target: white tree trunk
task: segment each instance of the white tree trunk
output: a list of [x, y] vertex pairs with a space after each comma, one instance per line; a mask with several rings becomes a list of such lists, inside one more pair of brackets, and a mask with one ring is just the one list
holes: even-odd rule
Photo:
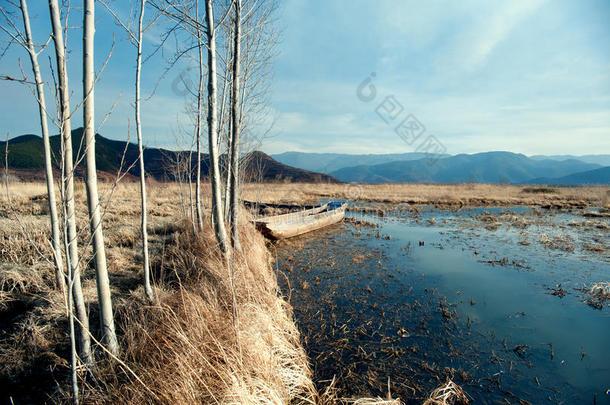
[[96, 275], [100, 321], [103, 340], [112, 354], [118, 354], [118, 344], [115, 330], [111, 297], [100, 211], [95, 155], [94, 83], [95, 79], [94, 64], [94, 35], [95, 27], [94, 12], [95, 0], [85, 0], [83, 25], [84, 29], [83, 40], [83, 120], [86, 151], [86, 180], [87, 198], [93, 243], [93, 250]]
[[46, 115], [46, 103], [43, 82], [38, 61], [38, 54], [35, 49], [34, 46], [26, 0], [21, 0], [21, 8], [26, 40], [27, 49], [31, 62], [36, 85], [36, 89], [43, 143], [47, 189], [52, 238], [52, 245], [54, 253], [55, 271], [55, 275], [57, 287], [65, 294], [65, 282], [63, 268], [63, 258], [61, 248], [61, 238], [57, 208], [52, 165], [47, 116]]
[[239, 158], [240, 130], [239, 107], [240, 83], [240, 61], [241, 53], [240, 49], [241, 37], [241, 0], [235, 0], [234, 4], [235, 8], [234, 24], [233, 65], [233, 74], [231, 98], [231, 126], [232, 134], [231, 138], [230, 187], [230, 220], [231, 240], [232, 244], [236, 249], [240, 250], [238, 221], [239, 211]]
[[[224, 175], [224, 186], [223, 209], [226, 223], [230, 222], [229, 221], [230, 205], [229, 207], [230, 199], [229, 195], [230, 191], [230, 136], [231, 138], [230, 121], [230, 107], [230, 78], [231, 70], [228, 65], [231, 58], [231, 36], [227, 36], [227, 44], [224, 58], [225, 64], [224, 73], [222, 79], [222, 89], [220, 99], [221, 99], [219, 111], [218, 136], [219, 148], [226, 136], [227, 156], [223, 165], [226, 171]], [[222, 178], [222, 170], [221, 175]]]
[[228, 223], [230, 220], [230, 205], [231, 199], [230, 195], [231, 191], [231, 149], [232, 137], [231, 124], [230, 121], [228, 125], [227, 140], [227, 160], [225, 189], [224, 204], [225, 215], [225, 219]]
[[197, 230], [196, 221], [196, 215], [194, 211], [194, 199], [192, 183], [193, 183], [192, 178], [192, 142], [189, 150], [188, 159], [188, 163], [187, 168], [188, 172], [187, 177], [188, 175], [189, 199], [189, 206], [191, 222], [194, 234]]
[[[203, 227], [203, 223], [201, 207], [201, 139], [202, 125], [203, 103], [203, 92], [204, 74], [202, 42], [199, 29], [197, 29], [198, 52], [199, 70], [199, 84], [197, 96], [196, 138], [196, 189], [195, 196], [197, 229], [201, 231]], [[196, 20], [199, 21], [199, 2], [195, 1], [195, 10]]]
[[137, 55], [135, 95], [135, 118], [139, 152], [140, 181], [141, 197], [141, 225], [142, 247], [143, 263], [144, 283], [145, 293], [150, 300], [154, 300], [154, 294], [151, 284], [148, 245], [147, 222], [147, 199], [145, 175], [145, 170], [143, 150], [143, 138], [142, 134], [140, 109], [141, 101], [140, 87], [141, 79], [142, 52], [143, 30], [143, 20], [146, 0], [141, 0], [138, 30]]
[[214, 21], [213, 4], [212, 0], [206, 0], [207, 33], [208, 39], [208, 131], [209, 157], [210, 163], [209, 167], [212, 192], [212, 215], [216, 238], [220, 248], [224, 253], [228, 255], [230, 251], [228, 246], [221, 199], [221, 183], [219, 169], [217, 135], [217, 91], [215, 31]]
[[63, 32], [57, 0], [49, 0], [49, 6], [55, 49], [59, 92], [61, 131], [63, 154], [62, 158], [65, 173], [62, 177], [63, 186], [65, 190], [63, 199], [67, 236], [66, 256], [69, 258], [68, 262], [71, 270], [72, 280], [68, 280], [73, 286], [74, 303], [76, 310], [76, 315], [79, 322], [79, 346], [81, 359], [88, 364], [93, 364], [89, 332], [89, 323], [83, 296], [80, 275], [77, 239], [78, 235], [76, 224], [74, 196], [74, 175], [72, 147], [68, 79], [66, 67]]

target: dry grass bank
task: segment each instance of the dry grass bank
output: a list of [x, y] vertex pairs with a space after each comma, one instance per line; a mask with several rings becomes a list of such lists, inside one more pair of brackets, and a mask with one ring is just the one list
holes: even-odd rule
[[[311, 380], [307, 357], [300, 345], [298, 331], [292, 319], [291, 308], [279, 293], [269, 254], [261, 236], [247, 223], [242, 230], [244, 252], [234, 255], [231, 272], [219, 254], [209, 228], [196, 238], [183, 218], [187, 210], [181, 205], [177, 184], [151, 185], [149, 193], [151, 245], [156, 298], [154, 303], [147, 302], [142, 290], [139, 247], [139, 209], [137, 184], [124, 184], [115, 189], [104, 218], [105, 232], [113, 298], [121, 344], [121, 358], [129, 368], [105, 359], [103, 352], [97, 347], [98, 366], [94, 376], [88, 378], [83, 398], [85, 403], [154, 403], [181, 404], [314, 403], [317, 394]], [[68, 363], [67, 323], [60, 294], [54, 290], [52, 268], [36, 253], [36, 247], [47, 256], [50, 252], [47, 241], [49, 234], [44, 184], [21, 183], [10, 185], [13, 207], [9, 207], [5, 192], [0, 199], [0, 322], [2, 333], [0, 340], [0, 383], [3, 401], [18, 403], [63, 402], [66, 398]], [[91, 255], [88, 250], [84, 256], [83, 286], [94, 336], [98, 336], [97, 306], [93, 271], [88, 264]], [[78, 212], [82, 247], [88, 237], [84, 189], [80, 183], [77, 187]], [[233, 272], [238, 318], [233, 320], [231, 276]]]
[[261, 236], [250, 225], [242, 228], [243, 253], [234, 255], [231, 265], [234, 271], [237, 318], [233, 320], [231, 274], [215, 246], [215, 241], [209, 228], [200, 238], [188, 232], [174, 234], [161, 263], [157, 263], [156, 270], [159, 279], [156, 290], [158, 298], [154, 305], [133, 301], [120, 309], [121, 328], [123, 332], [123, 358], [143, 382], [136, 381], [127, 374], [121, 379], [114, 379], [116, 366], [105, 371], [103, 388], [97, 391], [100, 400], [112, 398], [111, 403], [139, 403], [196, 404], [207, 403], [240, 404], [269, 403], [275, 404], [298, 403], [313, 403], [315, 396], [306, 355], [300, 346], [298, 330], [293, 322], [289, 305], [279, 296], [268, 253]]
[[336, 198], [364, 202], [399, 203], [447, 206], [487, 206], [533, 205], [561, 208], [577, 207], [582, 208], [593, 206], [599, 207], [603, 206], [610, 207], [610, 187], [599, 186], [581, 187], [518, 186], [510, 185], [478, 184], [450, 184], [446, 185], [426, 184], [284, 184], [246, 184], [245, 199], [277, 203], [292, 203], [313, 202], [321, 198]]

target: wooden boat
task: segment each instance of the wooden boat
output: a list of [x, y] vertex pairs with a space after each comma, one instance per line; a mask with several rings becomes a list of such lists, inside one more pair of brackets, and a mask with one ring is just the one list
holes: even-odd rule
[[260, 218], [255, 220], [256, 226], [259, 231], [271, 239], [280, 239], [292, 237], [313, 231], [341, 221], [344, 217], [347, 204], [333, 203], [328, 203], [317, 207], [297, 212]]

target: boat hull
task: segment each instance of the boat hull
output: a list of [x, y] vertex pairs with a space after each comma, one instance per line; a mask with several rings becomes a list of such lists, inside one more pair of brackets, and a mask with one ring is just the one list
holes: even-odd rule
[[311, 232], [339, 222], [344, 219], [346, 206], [345, 204], [340, 207], [328, 211], [315, 213], [308, 215], [303, 215], [299, 217], [295, 216], [285, 221], [280, 221], [276, 220], [270, 221], [261, 220], [256, 222], [256, 227], [262, 234], [273, 240], [289, 238]]

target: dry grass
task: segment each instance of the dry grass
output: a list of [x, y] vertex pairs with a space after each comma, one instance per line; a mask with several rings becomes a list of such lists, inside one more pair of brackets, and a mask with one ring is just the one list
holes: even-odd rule
[[[141, 284], [138, 185], [128, 183], [117, 186], [108, 205], [109, 185], [103, 185], [104, 225], [112, 292], [122, 351], [120, 356], [131, 371], [120, 364], [107, 360], [99, 348], [95, 351], [99, 360], [95, 375], [87, 378], [84, 400], [89, 403], [254, 404], [320, 403], [329, 404], [401, 404], [400, 400], [366, 399], [342, 399], [332, 387], [320, 396], [313, 386], [307, 357], [299, 342], [299, 333], [294, 323], [290, 305], [281, 297], [264, 240], [244, 219], [242, 232], [244, 251], [234, 255], [231, 272], [219, 254], [209, 227], [198, 238], [191, 234], [186, 216], [189, 211], [180, 196], [187, 193], [176, 184], [150, 184], [149, 189], [149, 229], [156, 299], [152, 304], [146, 301]], [[4, 192], [0, 194], [0, 312], [3, 329], [0, 341], [0, 385], [20, 403], [67, 402], [68, 343], [66, 318], [62, 295], [53, 288], [54, 277], [51, 266], [40, 254], [50, 258], [49, 232], [44, 183], [11, 183], [12, 210]], [[255, 192], [266, 201], [303, 202], [340, 193], [344, 186], [275, 184], [271, 185], [248, 185], [245, 198], [252, 199]], [[76, 192], [80, 247], [82, 252], [84, 296], [91, 313], [92, 334], [98, 337], [96, 291], [90, 249], [83, 249], [88, 240], [84, 185], [77, 183]], [[364, 186], [363, 199], [402, 200], [417, 187]], [[421, 186], [414, 198], [423, 201], [452, 193], [449, 189]], [[231, 274], [234, 274], [237, 319], [233, 319]]]
[[610, 208], [610, 188], [602, 186], [580, 187], [556, 187], [552, 188], [542, 187], [535, 188], [509, 185], [479, 184], [451, 184], [445, 185], [423, 184], [259, 184], [248, 184], [245, 188], [245, 199], [279, 203], [292, 203], [313, 202], [321, 198], [333, 198], [364, 202], [398, 203], [456, 206], [469, 206], [492, 205], [500, 206], [515, 205], [533, 205], [557, 207], [587, 207], [592, 206]]
[[[113, 298], [122, 348], [121, 358], [141, 381], [119, 364], [107, 361], [98, 348], [99, 361], [95, 376], [88, 379], [84, 398], [86, 402], [105, 403], [172, 403], [189, 404], [212, 403], [235, 404], [260, 403], [276, 404], [295, 403], [313, 403], [317, 397], [311, 378], [307, 357], [299, 342], [299, 333], [292, 319], [291, 308], [280, 295], [264, 239], [245, 221], [242, 233], [244, 252], [234, 255], [233, 263], [238, 320], [233, 321], [231, 273], [219, 254], [210, 228], [195, 238], [183, 217], [178, 184], [151, 185], [149, 193], [151, 241], [156, 298], [153, 305], [146, 302], [141, 286], [138, 188], [135, 183], [116, 187], [111, 203], [105, 209], [104, 222]], [[18, 183], [10, 186], [13, 211], [5, 196], [0, 197], [0, 307], [7, 326], [1, 340], [0, 375], [7, 391], [23, 402], [41, 402], [50, 395], [52, 402], [62, 402], [68, 398], [61, 388], [66, 387], [67, 357], [67, 328], [62, 296], [53, 289], [52, 268], [38, 253], [21, 231], [20, 222], [43, 255], [49, 256], [49, 224], [43, 209], [33, 210], [32, 205], [46, 205], [44, 184]], [[88, 248], [83, 255], [83, 287], [86, 301], [91, 310], [92, 333], [97, 336], [95, 281], [89, 264], [90, 252]], [[88, 240], [84, 187], [78, 183], [76, 191], [81, 250]], [[34, 380], [40, 390], [30, 390]]]
[[596, 282], [598, 283], [594, 283], [589, 292], [592, 297], [598, 297], [608, 299], [610, 299], [610, 282]]
[[450, 380], [447, 383], [433, 391], [430, 396], [424, 403], [424, 405], [445, 405], [466, 404], [470, 403], [465, 393], [460, 386], [459, 386]]
[[602, 309], [607, 303], [610, 299], [610, 282], [604, 281], [593, 283], [593, 285], [588, 289], [589, 297], [586, 302], [591, 306], [598, 309]]
[[164, 289], [156, 288], [157, 300], [154, 305], [143, 305], [137, 300], [122, 308], [123, 357], [147, 388], [135, 380], [113, 379], [113, 370], [108, 370], [104, 388], [96, 392], [100, 399], [107, 398], [116, 403], [136, 403], [197, 404], [206, 403], [239, 404], [266, 403], [270, 404], [313, 403], [316, 395], [312, 382], [306, 355], [299, 343], [299, 334], [292, 319], [290, 306], [278, 295], [276, 278], [271, 270], [269, 257], [261, 236], [250, 225], [242, 228], [244, 251], [234, 257], [235, 283], [238, 317], [234, 325], [232, 315], [231, 275], [218, 252], [210, 228], [200, 237], [195, 237], [187, 231], [175, 237], [175, 243], [169, 247], [162, 267], [156, 270], [165, 274]]

